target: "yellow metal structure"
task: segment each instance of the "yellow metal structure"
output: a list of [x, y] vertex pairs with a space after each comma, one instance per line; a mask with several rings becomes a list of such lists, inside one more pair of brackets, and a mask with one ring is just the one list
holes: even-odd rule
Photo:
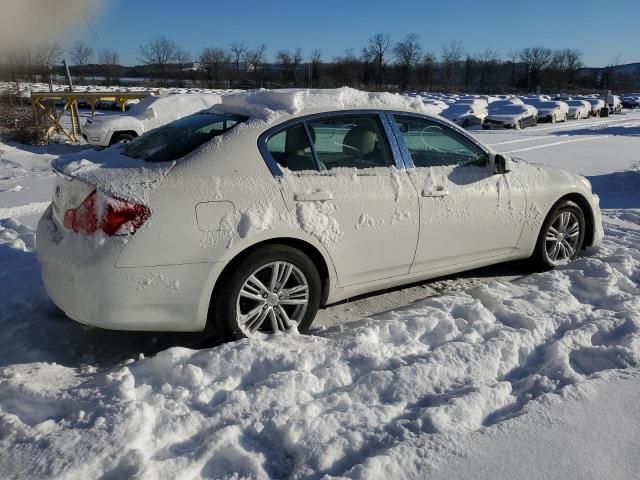
[[[116, 92], [112, 91], [98, 92], [56, 92], [52, 93], [40, 92], [31, 92], [31, 99], [35, 123], [39, 124], [43, 117], [49, 118], [52, 122], [52, 126], [48, 129], [47, 136], [56, 131], [66, 136], [71, 143], [78, 143], [80, 134], [79, 127], [79, 119], [77, 115], [77, 100], [85, 100], [90, 104], [92, 115], [95, 115], [95, 104], [99, 101], [111, 101], [117, 103], [121, 111], [125, 111], [125, 105], [128, 100], [141, 99], [151, 95], [160, 95], [162, 90], [150, 90], [137, 92]], [[71, 124], [68, 131], [62, 124], [61, 119], [65, 112], [69, 112]], [[56, 101], [64, 101], [63, 108], [58, 112], [54, 107]]]

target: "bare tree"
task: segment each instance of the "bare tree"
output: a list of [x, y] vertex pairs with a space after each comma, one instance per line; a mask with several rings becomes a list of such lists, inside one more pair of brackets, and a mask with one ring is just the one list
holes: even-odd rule
[[276, 59], [282, 70], [282, 76], [285, 83], [293, 83], [294, 86], [298, 84], [297, 70], [303, 60], [302, 49], [298, 47], [292, 52], [286, 49], [279, 50], [276, 55]]
[[84, 81], [85, 67], [90, 61], [94, 54], [94, 50], [82, 40], [77, 40], [74, 44], [69, 51], [69, 55], [70, 54], [74, 63], [78, 68], [81, 83]]
[[99, 51], [99, 62], [101, 65], [102, 73], [105, 78], [106, 84], [117, 84], [119, 81], [119, 54], [113, 49], [109, 48], [105, 48]]
[[177, 70], [179, 82], [181, 86], [185, 84], [184, 83], [185, 73], [190, 70], [192, 72], [194, 71], [193, 68], [189, 69], [189, 65], [191, 62], [191, 56], [190, 52], [185, 49], [178, 47], [176, 52], [175, 59], [177, 66]]
[[172, 40], [164, 36], [160, 36], [146, 45], [140, 45], [138, 51], [139, 59], [143, 64], [151, 66], [156, 70], [156, 73], [159, 77], [163, 86], [167, 85], [169, 65], [175, 62], [179, 48], [177, 44]]
[[231, 60], [229, 53], [220, 48], [205, 48], [200, 55], [200, 60], [201, 68], [204, 70], [208, 85], [209, 88], [218, 88], [220, 84], [221, 75]]
[[443, 80], [448, 89], [454, 81], [463, 56], [463, 45], [462, 41], [452, 41], [447, 45], [443, 45], [441, 54], [443, 71]]
[[230, 45], [230, 51], [233, 56], [233, 60], [235, 65], [236, 73], [239, 73], [240, 69], [240, 64], [244, 56], [247, 51], [247, 47], [243, 44], [237, 41]]
[[544, 47], [526, 47], [519, 54], [521, 60], [525, 65], [527, 73], [527, 89], [530, 91], [534, 85], [538, 86], [540, 79], [541, 73], [548, 68], [552, 61], [553, 55], [551, 49]]
[[320, 72], [321, 61], [322, 53], [319, 49], [314, 49], [311, 53], [309, 58], [310, 74], [310, 80], [311, 86], [316, 88], [319, 86]]
[[[369, 85], [371, 81], [372, 75], [373, 65], [375, 61], [375, 53], [368, 47], [364, 47], [361, 52], [361, 56], [360, 57], [362, 65], [362, 84]], [[351, 48], [344, 52], [350, 51], [353, 56], [353, 51]]]
[[33, 53], [33, 62], [38, 71], [41, 76], [42, 81], [49, 81], [52, 71], [54, 65], [61, 62], [63, 51], [62, 47], [57, 43], [42, 43], [36, 47]]
[[437, 62], [437, 55], [433, 52], [426, 52], [423, 56], [417, 68], [419, 73], [421, 83], [428, 88], [432, 88], [436, 70]]
[[511, 85], [515, 87], [517, 82], [516, 75], [516, 64], [520, 57], [520, 52], [516, 50], [510, 50], [507, 55], [507, 57], [511, 66]]
[[419, 42], [419, 37], [417, 34], [413, 33], [407, 36], [404, 40], [396, 43], [393, 48], [393, 52], [398, 66], [400, 70], [400, 80], [399, 84], [401, 90], [406, 90], [410, 81], [411, 74], [422, 54], [422, 48]]
[[388, 34], [378, 33], [369, 39], [369, 44], [367, 48], [369, 52], [369, 54], [373, 56], [377, 65], [377, 84], [380, 88], [383, 82], [383, 73], [385, 62], [385, 55], [391, 47], [391, 36]]
[[247, 50], [244, 55], [244, 59], [246, 67], [252, 74], [255, 83], [257, 83], [259, 79], [260, 70], [265, 61], [267, 48], [266, 44], [262, 44], [251, 50]]
[[346, 49], [343, 55], [334, 58], [330, 68], [331, 76], [333, 77], [335, 86], [357, 86], [358, 82], [359, 61], [354, 53], [353, 49]]
[[494, 86], [496, 82], [497, 70], [500, 60], [498, 53], [489, 48], [484, 51], [475, 55], [475, 61], [478, 67], [480, 76], [479, 85], [480, 91], [486, 92], [489, 86], [489, 85]]
[[566, 62], [567, 70], [567, 80], [568, 84], [572, 84], [575, 82], [576, 76], [577, 71], [583, 66], [582, 57], [583, 54], [582, 51], [575, 49], [565, 49]]

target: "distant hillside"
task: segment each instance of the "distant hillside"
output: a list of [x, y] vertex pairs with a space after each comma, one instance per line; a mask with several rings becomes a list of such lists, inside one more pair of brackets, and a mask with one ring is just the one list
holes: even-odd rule
[[640, 62], [633, 63], [611, 67], [596, 68], [588, 67], [583, 68], [578, 71], [578, 77], [600, 77], [603, 75], [609, 75], [612, 73], [618, 83], [620, 83], [627, 87], [636, 87], [640, 88]]

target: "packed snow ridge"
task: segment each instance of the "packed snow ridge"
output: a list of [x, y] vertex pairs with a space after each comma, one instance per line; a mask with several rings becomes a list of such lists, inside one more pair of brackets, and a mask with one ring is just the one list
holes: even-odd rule
[[528, 402], [580, 382], [605, 369], [630, 367], [640, 364], [640, 229], [625, 220], [640, 214], [638, 210], [625, 211], [624, 218], [611, 211], [605, 242], [587, 256], [554, 271], [529, 276], [515, 282], [493, 281], [479, 287], [426, 299], [398, 310], [311, 335], [276, 335], [265, 341], [244, 340], [201, 351], [177, 347], [107, 368], [99, 368], [100, 337], [91, 337], [47, 310], [33, 251], [33, 231], [13, 220], [2, 220], [0, 238], [4, 250], [3, 272], [12, 272], [14, 282], [1, 284], [3, 368], [0, 372], [0, 465], [27, 476], [177, 478], [199, 476], [228, 479], [230, 472], [257, 478], [368, 478], [422, 478], [435, 465], [439, 448], [455, 449], [468, 433], [519, 415]]
[[256, 91], [233, 93], [222, 96], [221, 104], [214, 106], [211, 111], [225, 113], [234, 113], [265, 120], [269, 120], [285, 114], [294, 115], [304, 111], [323, 110], [337, 110], [350, 108], [411, 110], [422, 113], [437, 115], [441, 110], [425, 103], [420, 97], [409, 97], [386, 92], [366, 92], [347, 87], [333, 89], [293, 89], [271, 90], [261, 89]]

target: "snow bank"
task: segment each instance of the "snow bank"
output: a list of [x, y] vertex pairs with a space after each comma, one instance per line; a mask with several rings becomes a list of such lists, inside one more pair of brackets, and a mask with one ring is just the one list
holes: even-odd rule
[[[12, 362], [0, 370], [0, 465], [24, 476], [175, 478], [180, 475], [221, 478], [234, 474], [259, 478], [387, 478], [394, 473], [404, 478], [422, 478], [435, 464], [438, 450], [462, 448], [468, 434], [519, 414], [531, 400], [581, 382], [600, 371], [640, 364], [640, 248], [640, 231], [618, 217], [616, 225], [609, 224], [604, 244], [591, 254], [555, 271], [526, 277], [516, 282], [495, 281], [466, 291], [446, 293], [379, 316], [311, 335], [277, 335], [265, 341], [240, 341], [201, 351], [175, 347], [148, 358], [132, 360], [100, 370], [86, 353], [105, 337], [85, 337], [80, 332], [58, 334], [71, 326], [51, 319], [24, 301], [34, 297], [38, 306], [46, 303], [41, 294], [28, 234], [15, 223], [1, 225], [13, 256], [4, 267], [35, 284], [17, 296], [2, 295], [3, 360]], [[20, 317], [20, 328], [10, 327]]]
[[235, 93], [223, 96], [221, 104], [211, 108], [215, 112], [240, 114], [264, 120], [270, 120], [284, 114], [294, 115], [307, 110], [337, 110], [360, 107], [364, 108], [383, 109], [411, 110], [427, 114], [437, 115], [441, 109], [424, 103], [420, 97], [411, 97], [384, 92], [366, 92], [346, 87], [336, 89], [293, 89], [271, 90], [262, 89], [255, 91]]

